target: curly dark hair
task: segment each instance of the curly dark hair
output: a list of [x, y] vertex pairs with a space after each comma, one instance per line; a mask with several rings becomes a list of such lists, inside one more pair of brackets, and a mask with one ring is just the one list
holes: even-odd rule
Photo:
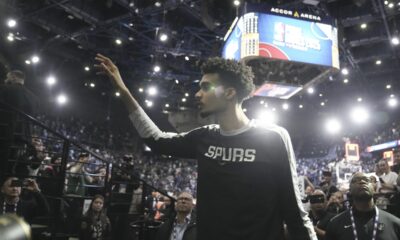
[[251, 67], [247, 66], [243, 63], [232, 60], [225, 59], [218, 57], [209, 58], [209, 59], [201, 65], [202, 74], [208, 74], [217, 73], [222, 84], [226, 86], [233, 87], [236, 91], [238, 99], [240, 103], [244, 100], [250, 97], [250, 94], [254, 91], [255, 87], [253, 82], [254, 76]]

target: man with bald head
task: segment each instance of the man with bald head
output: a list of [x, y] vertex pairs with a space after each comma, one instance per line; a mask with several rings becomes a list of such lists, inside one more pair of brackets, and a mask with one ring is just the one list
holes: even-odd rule
[[175, 204], [175, 213], [172, 218], [165, 221], [160, 227], [157, 233], [157, 240], [196, 240], [196, 227], [195, 218], [193, 210], [194, 208], [193, 197], [190, 193], [186, 192], [181, 192], [178, 196], [177, 200]]
[[325, 239], [325, 232], [329, 221], [336, 215], [331, 213], [327, 212], [327, 201], [325, 193], [321, 190], [317, 188], [309, 197], [311, 210], [309, 215], [312, 222], [313, 222], [314, 228], [315, 231], [319, 240], [321, 240]]
[[359, 172], [354, 174], [350, 182], [350, 191], [352, 202], [352, 207], [344, 212], [333, 218], [328, 225], [325, 238], [327, 240], [343, 240], [364, 239], [385, 240], [400, 239], [400, 219], [389, 213], [377, 208], [375, 205], [373, 197], [374, 191], [371, 179], [364, 173]]

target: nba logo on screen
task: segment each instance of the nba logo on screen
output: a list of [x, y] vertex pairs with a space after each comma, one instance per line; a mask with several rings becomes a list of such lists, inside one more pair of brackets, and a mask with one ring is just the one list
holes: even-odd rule
[[285, 24], [281, 22], [276, 22], [274, 28], [274, 40], [282, 42], [284, 42], [285, 32]]

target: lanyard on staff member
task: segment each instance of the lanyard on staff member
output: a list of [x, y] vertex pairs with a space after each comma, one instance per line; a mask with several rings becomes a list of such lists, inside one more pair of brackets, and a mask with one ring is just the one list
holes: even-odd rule
[[[3, 203], [3, 212], [1, 213], [6, 214], [6, 208], [7, 204], [5, 200]], [[14, 204], [14, 209], [12, 213], [16, 213], [17, 211], [18, 202]]]
[[[379, 211], [377, 207], [375, 206], [376, 215], [375, 216], [373, 226], [374, 226], [373, 229], [372, 240], [376, 240], [377, 231], [378, 229]], [[358, 240], [357, 230], [356, 227], [353, 212], [353, 206], [350, 210], [350, 217], [352, 224], [354, 239], [354, 240]]]

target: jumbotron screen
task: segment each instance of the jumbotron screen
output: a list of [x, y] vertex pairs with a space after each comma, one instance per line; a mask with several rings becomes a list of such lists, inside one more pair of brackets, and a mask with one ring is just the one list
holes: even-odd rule
[[[339, 68], [339, 58], [337, 34], [337, 28], [329, 24], [318, 21], [319, 17], [312, 16], [290, 11], [271, 8], [269, 13], [253, 12], [249, 12], [235, 20], [225, 37], [225, 42], [222, 53], [223, 58], [241, 60], [251, 59], [256, 57], [267, 58], [306, 63], [336, 68]], [[278, 15], [282, 12], [292, 17]]]

